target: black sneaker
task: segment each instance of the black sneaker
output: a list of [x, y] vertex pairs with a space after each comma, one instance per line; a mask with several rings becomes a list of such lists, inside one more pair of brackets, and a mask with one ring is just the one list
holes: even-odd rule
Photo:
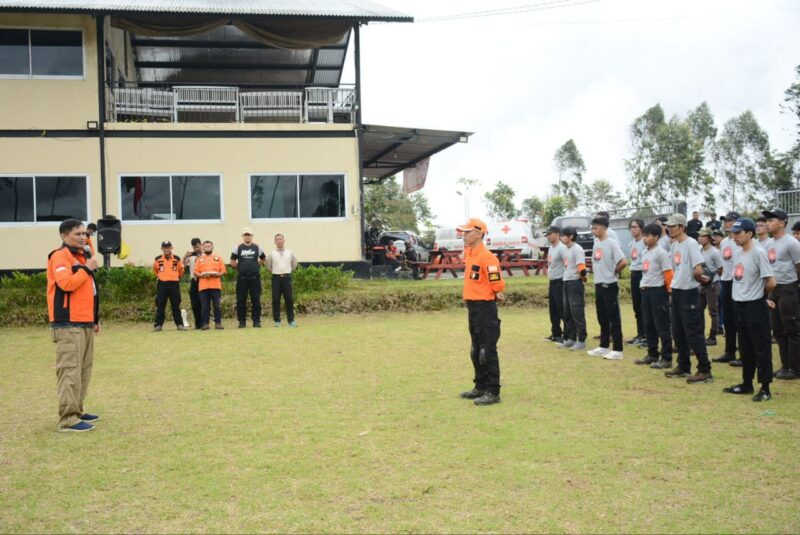
[[767, 401], [771, 399], [772, 398], [771, 393], [763, 388], [754, 396], [753, 395], [752, 401], [757, 402]]
[[667, 360], [661, 359], [658, 360], [658, 361], [650, 365], [650, 368], [655, 369], [667, 369], [671, 368], [672, 364], [672, 362]]
[[716, 338], [707, 338], [705, 341], [705, 345], [708, 346], [716, 346], [717, 344]]
[[734, 359], [736, 360], [731, 360], [728, 364], [733, 367], [742, 367], [743, 365], [741, 359]]
[[712, 362], [721, 363], [728, 363], [734, 360], [731, 356], [726, 353], [725, 353], [719, 357], [715, 358], [712, 359]]
[[690, 372], [683, 369], [679, 366], [676, 367], [669, 371], [665, 372], [665, 376], [669, 378], [682, 378], [690, 376]]
[[725, 336], [725, 331], [724, 327], [720, 326], [717, 331], [717, 335]]
[[253, 323], [253, 327], [256, 328], [261, 328], [261, 323], [259, 322], [255, 322], [257, 323]]
[[795, 370], [791, 369], [782, 369], [773, 376], [777, 379], [786, 380], [794, 380], [800, 378], [800, 376]]
[[246, 328], [246, 322], [242, 321], [238, 323], [238, 328], [241, 329]]
[[459, 395], [463, 399], [477, 399], [483, 396], [485, 393], [484, 391], [474, 388], [472, 390], [463, 392]]
[[482, 406], [500, 403], [500, 396], [487, 392], [480, 397], [474, 400], [474, 404], [478, 406]]
[[722, 388], [724, 393], [735, 394], [740, 395], [751, 394], [755, 391], [752, 386], [743, 384], [737, 384], [729, 387]]
[[560, 342], [562, 341], [561, 337], [555, 336], [556, 335], [551, 335], [549, 336], [544, 338], [544, 340], [552, 342]]
[[160, 332], [162, 331], [162, 327], [161, 325], [157, 325], [153, 327], [153, 332]]
[[644, 349], [648, 349], [648, 344], [646, 339], [644, 339], [638, 343], [637, 346], [639, 348]]
[[640, 343], [641, 339], [639, 336], [635, 337], [626, 341], [625, 342], [626, 345], [634, 345]]
[[643, 358], [635, 361], [634, 361], [636, 365], [650, 365], [655, 363], [659, 360], [657, 357], [647, 356]]

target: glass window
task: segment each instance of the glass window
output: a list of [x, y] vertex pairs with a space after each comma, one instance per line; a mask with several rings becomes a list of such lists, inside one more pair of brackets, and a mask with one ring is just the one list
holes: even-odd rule
[[300, 206], [300, 218], [341, 217], [345, 217], [344, 194], [344, 175], [301, 175], [300, 180], [300, 190], [299, 194]]
[[221, 219], [220, 194], [220, 181], [218, 176], [172, 176], [172, 197], [175, 219], [182, 220], [197, 220], [208, 219], [217, 220]]
[[31, 48], [31, 64], [34, 75], [61, 76], [83, 76], [83, 64], [82, 35], [80, 31], [55, 30], [31, 30], [30, 34]]
[[33, 186], [33, 177], [0, 177], [0, 222], [34, 222]]
[[123, 220], [221, 220], [220, 187], [220, 176], [181, 176], [123, 176], [120, 183], [121, 211]]
[[87, 202], [86, 181], [84, 177], [36, 177], [36, 221], [62, 221], [68, 218], [74, 218], [84, 221], [88, 219], [87, 208]]
[[251, 194], [252, 218], [297, 218], [297, 175], [283, 176], [253, 176], [251, 180]]
[[9, 75], [29, 75], [30, 73], [28, 30], [22, 29], [0, 29], [0, 74]]

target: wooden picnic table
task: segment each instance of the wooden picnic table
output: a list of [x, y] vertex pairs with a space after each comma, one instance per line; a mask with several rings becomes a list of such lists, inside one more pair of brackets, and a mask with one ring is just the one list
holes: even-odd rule
[[[431, 259], [429, 263], [420, 265], [423, 280], [432, 272], [436, 272], [435, 279], [439, 279], [444, 271], [449, 271], [454, 278], [458, 278], [458, 271], [465, 270], [465, 264], [462, 257], [464, 251], [448, 250], [430, 251]], [[543, 267], [541, 261], [525, 259], [521, 257], [521, 249], [491, 249], [492, 253], [499, 258], [501, 269], [506, 271], [509, 277], [513, 276], [512, 269], [521, 268], [525, 276], [530, 276], [529, 269], [536, 268], [537, 272]], [[546, 260], [544, 266], [546, 270]]]

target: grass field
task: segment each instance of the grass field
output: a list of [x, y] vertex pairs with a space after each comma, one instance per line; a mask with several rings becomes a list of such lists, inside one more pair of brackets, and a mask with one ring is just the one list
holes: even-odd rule
[[[95, 368], [87, 409], [102, 415], [96, 431], [82, 434], [56, 433], [54, 348], [44, 327], [0, 330], [4, 348], [0, 361], [0, 532], [9, 532], [555, 532], [799, 532], [800, 384], [777, 383], [772, 401], [764, 404], [720, 393], [722, 388], [739, 380], [738, 369], [716, 365], [714, 384], [693, 386], [632, 364], [642, 351], [627, 351], [625, 361], [614, 362], [559, 350], [541, 339], [548, 333], [546, 310], [501, 309], [503, 334], [499, 346], [504, 387], [502, 404], [479, 409], [456, 395], [471, 386], [465, 311], [400, 314], [301, 316], [299, 329], [228, 329], [224, 331], [150, 333], [148, 324], [111, 324], [97, 341]], [[624, 325], [632, 324], [627, 304]]]

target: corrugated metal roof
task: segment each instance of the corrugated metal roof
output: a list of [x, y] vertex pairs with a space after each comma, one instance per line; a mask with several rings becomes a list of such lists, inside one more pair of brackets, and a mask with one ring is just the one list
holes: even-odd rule
[[0, 9], [90, 12], [107, 12], [120, 13], [125, 12], [248, 15], [355, 18], [365, 20], [379, 20], [403, 22], [413, 22], [412, 17], [367, 0], [0, 0]]

